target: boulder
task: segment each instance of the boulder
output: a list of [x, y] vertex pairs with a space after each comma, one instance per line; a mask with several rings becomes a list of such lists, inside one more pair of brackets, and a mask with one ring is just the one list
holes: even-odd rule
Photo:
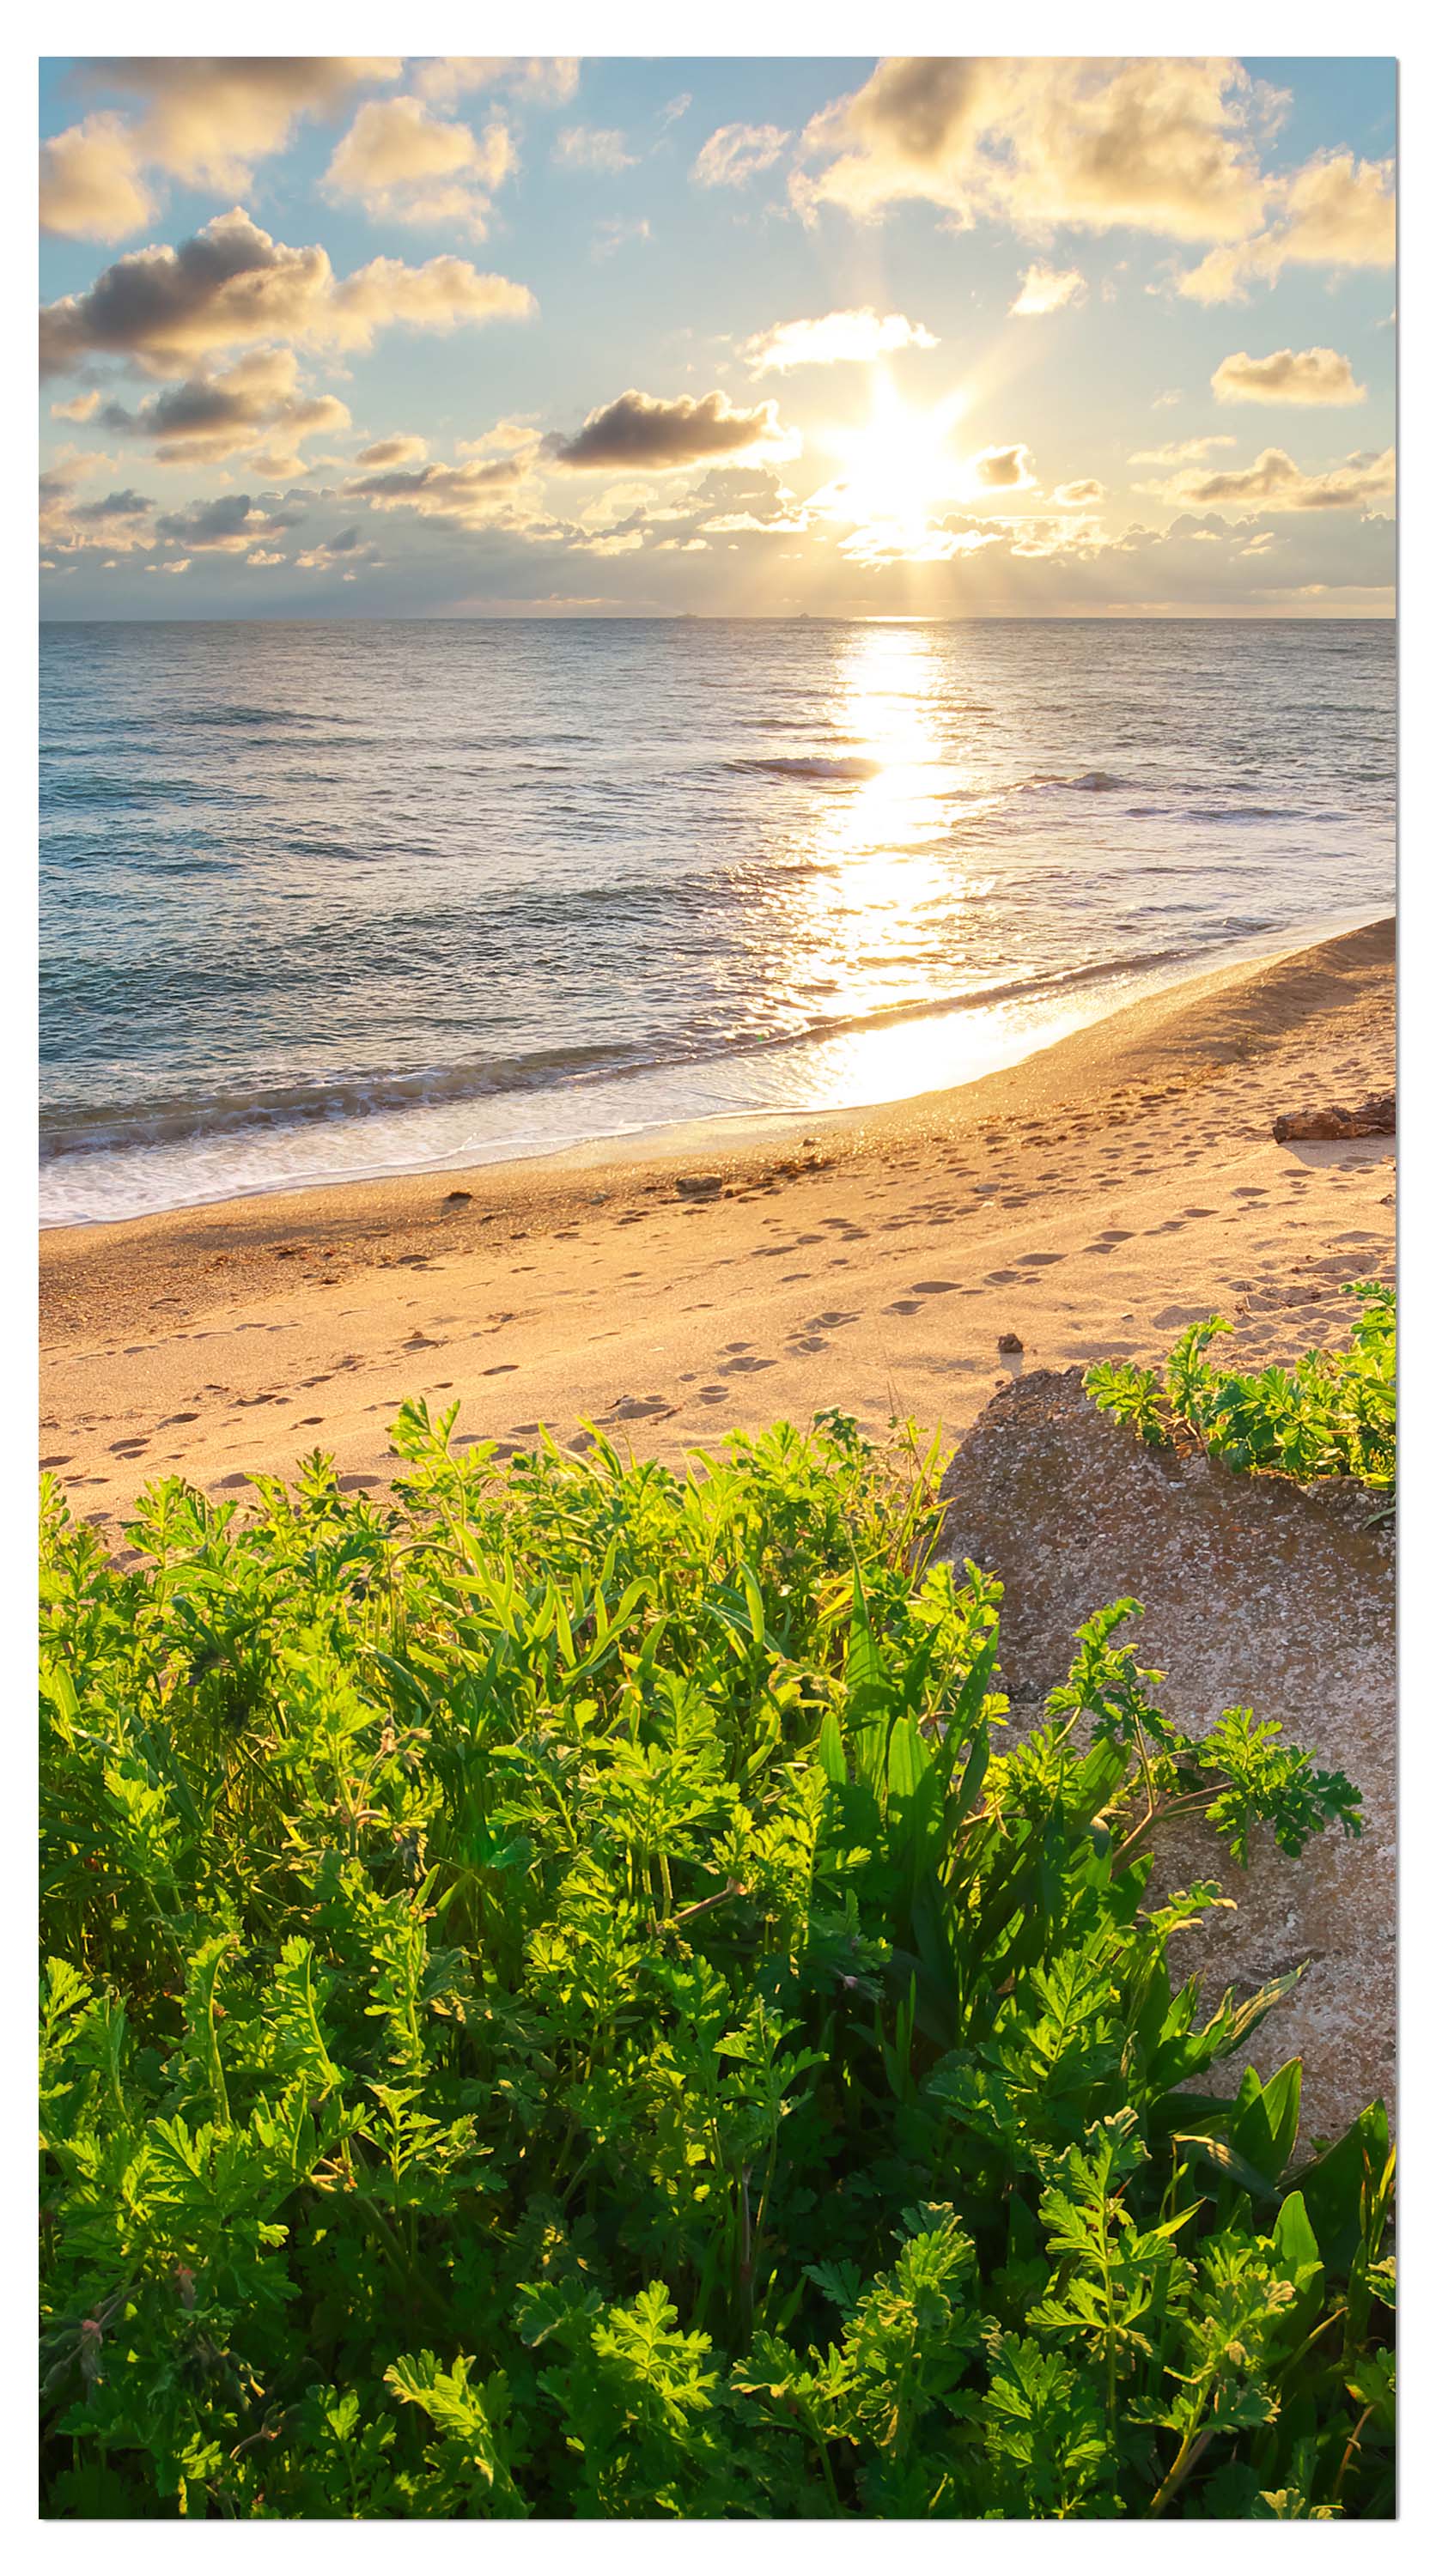
[[1284, 1114], [1275, 1119], [1272, 1134], [1278, 1143], [1301, 1141], [1341, 1141], [1396, 1132], [1396, 1094], [1371, 1095], [1355, 1109], [1343, 1109], [1334, 1105]]
[[[1305, 1961], [1301, 1982], [1251, 2037], [1248, 2055], [1266, 2077], [1295, 2054], [1304, 2060], [1302, 2135], [1334, 2134], [1378, 2095], [1394, 2114], [1396, 1910], [1396, 1661], [1393, 1523], [1373, 1520], [1374, 1499], [1346, 1481], [1307, 1492], [1276, 1476], [1240, 1476], [1204, 1456], [1153, 1451], [1095, 1409], [1076, 1369], [1025, 1373], [991, 1401], [950, 1465], [942, 1490], [947, 1512], [940, 1552], [960, 1563], [969, 1557], [1004, 1581], [1000, 1677], [1015, 1732], [1040, 1724], [1045, 1695], [1068, 1671], [1076, 1626], [1102, 1604], [1129, 1595], [1147, 1612], [1133, 1632], [1140, 1663], [1166, 1673], [1159, 1700], [1177, 1723], [1203, 1729], [1234, 1705], [1274, 1719], [1325, 1768], [1343, 1770], [1363, 1792], [1364, 1833], [1351, 1840], [1330, 1829], [1293, 1862], [1262, 1828], [1243, 1872], [1202, 1821], [1178, 1820], [1159, 1837], [1151, 1895], [1216, 1877], [1238, 1910], [1215, 1912], [1172, 1944], [1173, 1974], [1201, 1973], [1210, 2009], [1227, 1986], [1247, 1994], [1271, 1976]], [[1212, 2072], [1208, 2089], [1235, 2089], [1245, 2055]]]

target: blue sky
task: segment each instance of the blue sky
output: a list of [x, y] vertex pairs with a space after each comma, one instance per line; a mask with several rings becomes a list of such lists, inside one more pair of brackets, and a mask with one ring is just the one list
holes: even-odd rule
[[56, 617], [543, 614], [1380, 614], [1390, 612], [1394, 554], [1393, 63], [1382, 61], [260, 58], [45, 63], [42, 75], [42, 614]]

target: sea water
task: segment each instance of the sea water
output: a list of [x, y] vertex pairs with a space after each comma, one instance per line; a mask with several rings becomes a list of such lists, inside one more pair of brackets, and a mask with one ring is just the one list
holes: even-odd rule
[[570, 622], [68, 623], [42, 629], [42, 1220], [96, 1221], [276, 1187], [521, 1156], [708, 1115], [826, 1110], [901, 1097], [981, 1075], [1161, 984], [1389, 909], [1395, 873], [1394, 628], [1383, 622], [1112, 621], [916, 623], [598, 620]]

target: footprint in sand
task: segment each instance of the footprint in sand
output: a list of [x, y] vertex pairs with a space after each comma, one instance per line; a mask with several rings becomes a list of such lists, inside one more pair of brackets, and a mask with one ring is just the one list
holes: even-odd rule
[[338, 1489], [345, 1491], [351, 1491], [377, 1488], [382, 1481], [378, 1476], [354, 1473], [340, 1476], [337, 1480]]
[[723, 1364], [722, 1374], [749, 1373], [765, 1369], [775, 1364], [774, 1360], [750, 1355], [733, 1358]]
[[[915, 1296], [924, 1297], [950, 1293], [956, 1290], [962, 1283], [941, 1279], [914, 1282], [912, 1294]], [[1006, 1278], [1012, 1274], [997, 1274]]]
[[790, 1340], [787, 1346], [790, 1351], [808, 1353], [818, 1353], [826, 1350], [831, 1346], [824, 1336], [817, 1334], [809, 1334]]
[[1059, 1254], [1047, 1252], [1035, 1252], [1022, 1254], [1019, 1259], [1024, 1267], [1035, 1268], [1059, 1264], [1066, 1257]]
[[909, 1316], [921, 1312], [921, 1299], [912, 1298], [895, 1301], [883, 1309], [885, 1313]]
[[72, 1453], [64, 1455], [52, 1455], [40, 1458], [39, 1464], [42, 1469], [56, 1470], [69, 1465], [72, 1461]]
[[486, 1376], [516, 1372], [518, 1364], [514, 1363], [501, 1363], [491, 1366], [481, 1373]]
[[985, 1274], [985, 1283], [989, 1285], [1004, 1284], [1009, 1284], [1018, 1279], [1020, 1275], [1016, 1270], [1002, 1269]]

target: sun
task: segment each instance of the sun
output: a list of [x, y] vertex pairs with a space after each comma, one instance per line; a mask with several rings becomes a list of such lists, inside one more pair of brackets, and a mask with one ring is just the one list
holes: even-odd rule
[[875, 379], [870, 419], [859, 429], [832, 429], [824, 441], [839, 460], [840, 472], [819, 498], [825, 514], [863, 526], [880, 527], [897, 542], [917, 545], [926, 534], [932, 506], [957, 482], [958, 468], [950, 447], [951, 432], [966, 406], [965, 394], [955, 393], [933, 408], [918, 409], [906, 403], [888, 377]]

